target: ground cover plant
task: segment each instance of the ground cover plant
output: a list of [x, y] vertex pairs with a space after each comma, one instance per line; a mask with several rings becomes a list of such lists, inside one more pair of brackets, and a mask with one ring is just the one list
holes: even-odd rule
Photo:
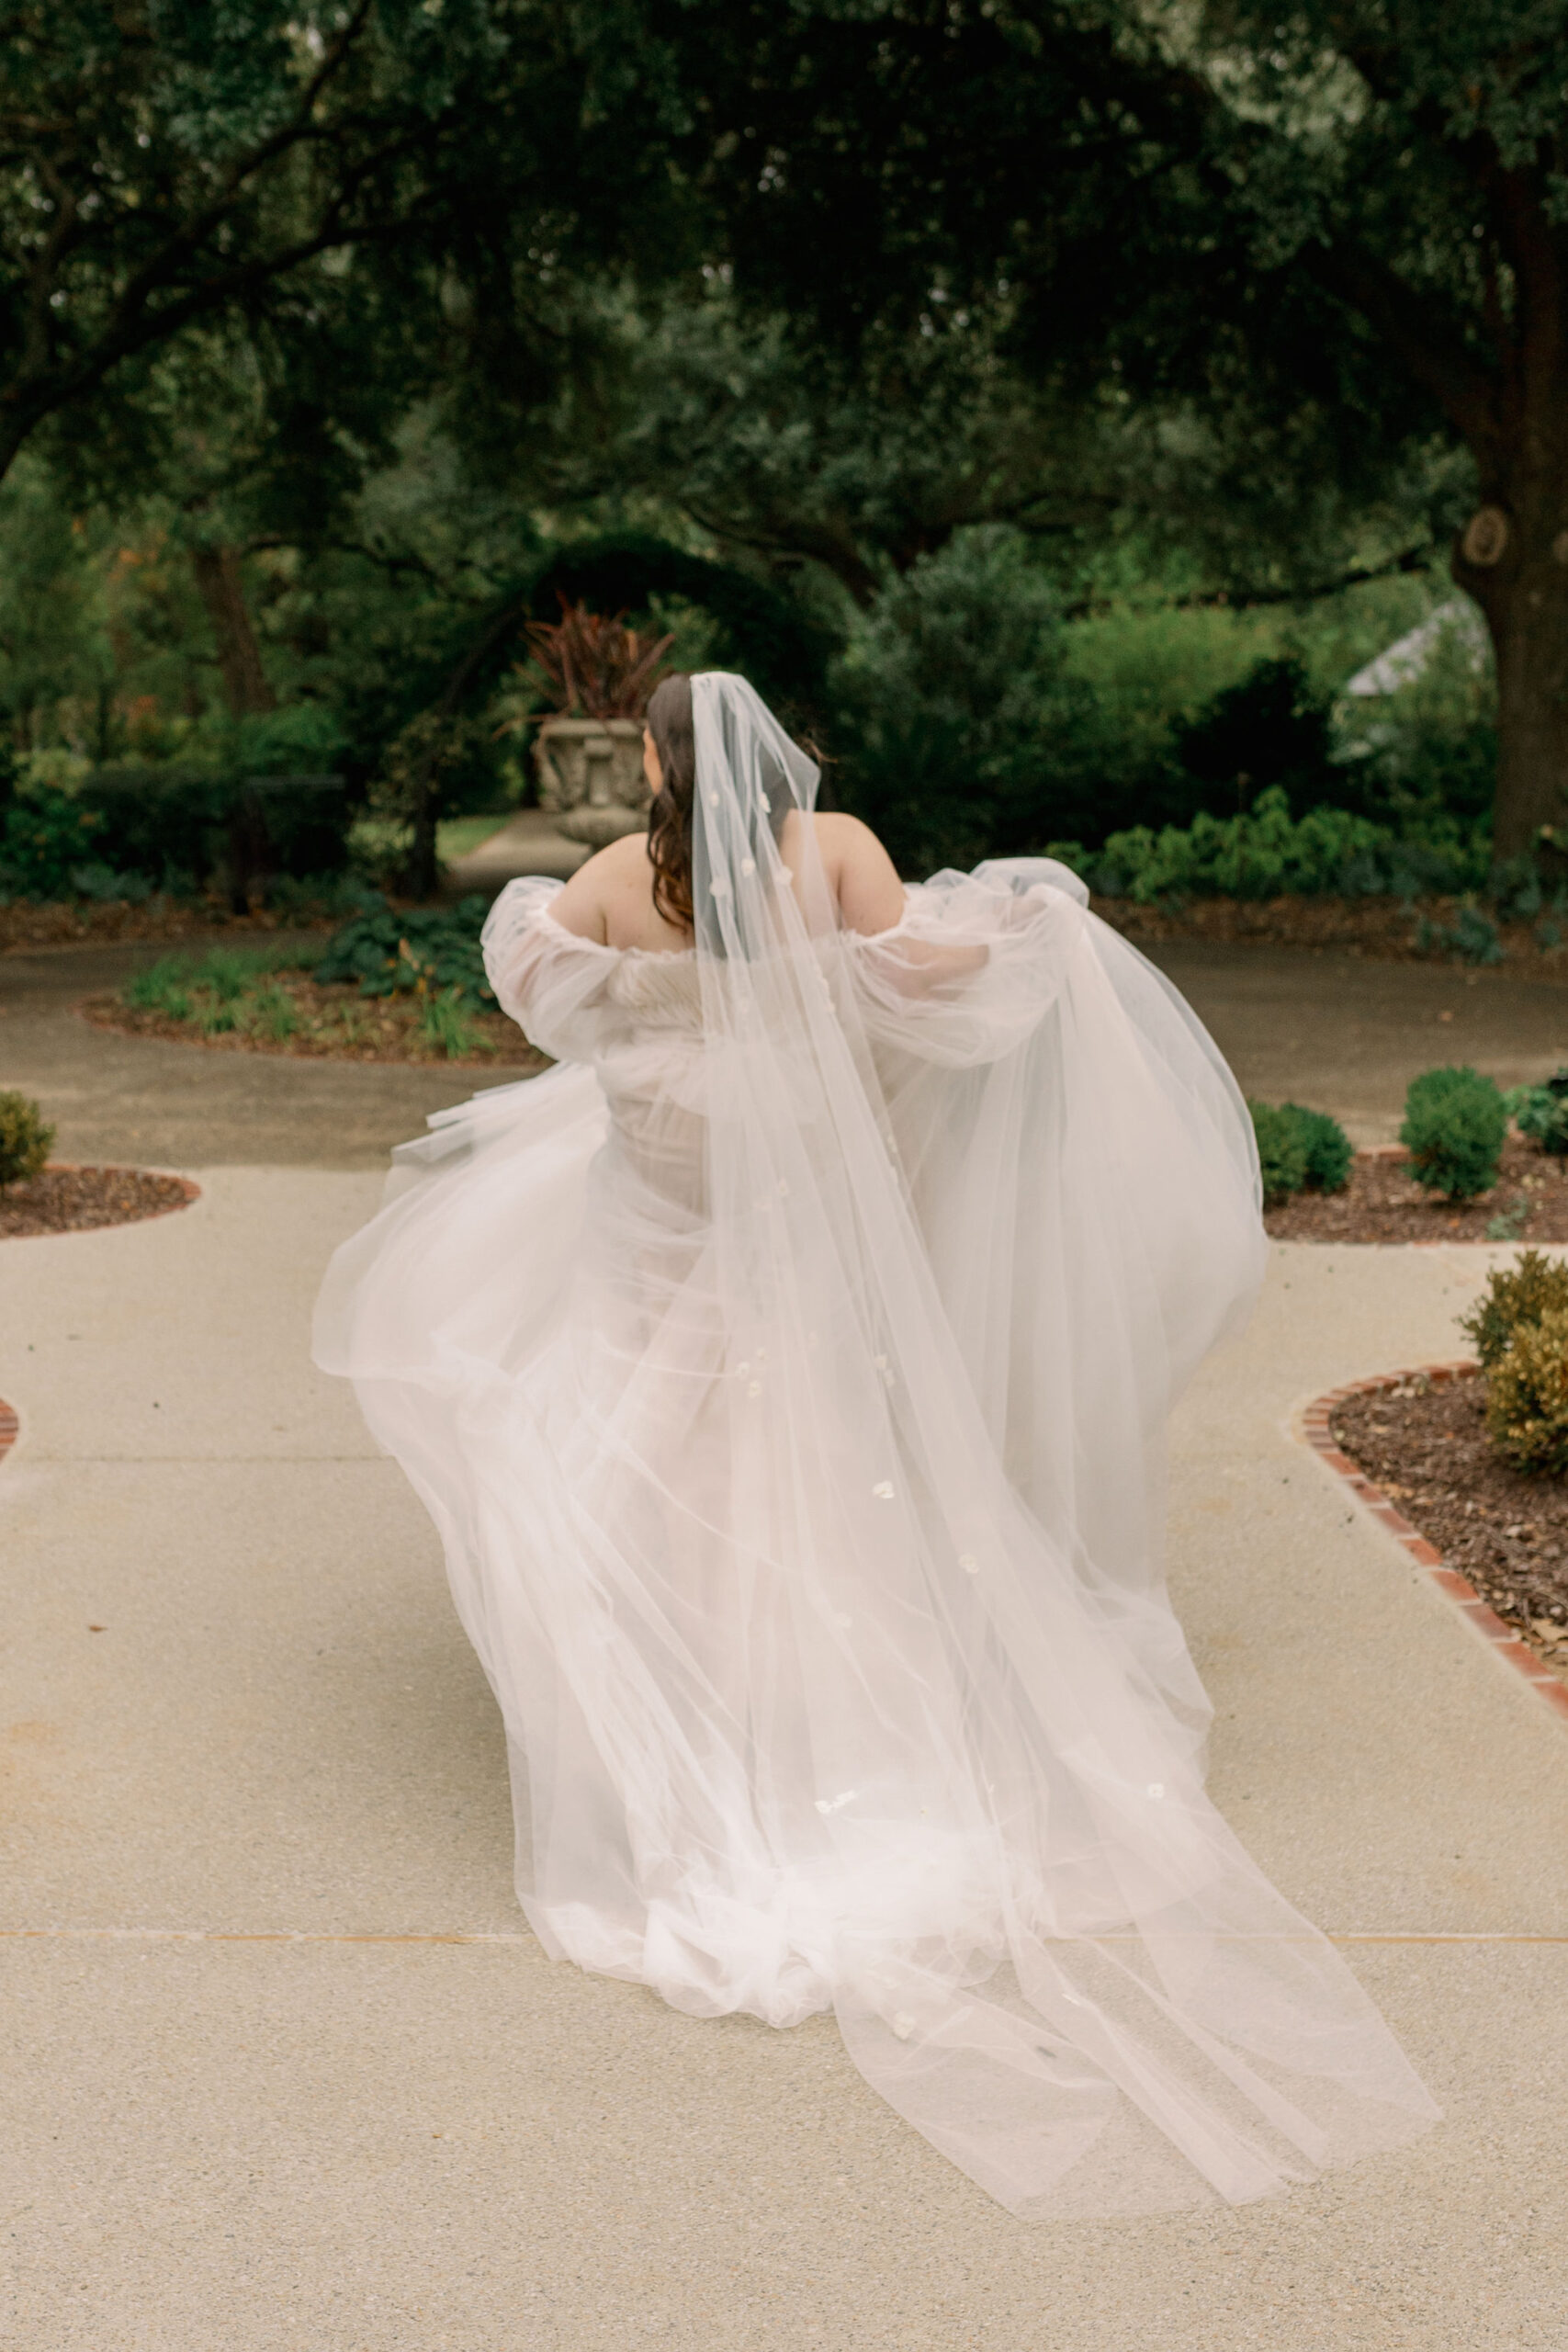
[[333, 935], [323, 953], [320, 945], [218, 947], [170, 954], [129, 979], [115, 997], [96, 999], [84, 1009], [97, 1025], [249, 1050], [360, 1060], [487, 1062], [538, 1068], [544, 1061], [512, 1021], [501, 1013], [484, 976], [478, 943], [484, 901], [473, 899], [454, 909], [394, 910], [382, 900], [367, 903]]

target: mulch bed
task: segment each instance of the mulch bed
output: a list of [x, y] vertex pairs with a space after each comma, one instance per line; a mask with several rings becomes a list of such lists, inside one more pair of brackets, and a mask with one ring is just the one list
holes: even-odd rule
[[259, 910], [239, 916], [220, 899], [153, 899], [136, 905], [124, 902], [17, 902], [0, 906], [0, 953], [53, 946], [139, 942], [222, 942], [266, 937], [269, 933], [319, 928], [328, 933], [344, 918], [325, 909], [300, 908], [288, 911]]
[[[1444, 964], [1452, 957], [1416, 948], [1416, 926], [1422, 916], [1447, 928], [1459, 914], [1459, 899], [1426, 899], [1411, 909], [1393, 899], [1284, 897], [1268, 900], [1194, 899], [1183, 908], [1156, 907], [1095, 895], [1093, 910], [1139, 945], [1181, 940], [1340, 950], [1384, 960]], [[130, 941], [179, 942], [204, 937], [231, 938], [310, 926], [314, 921], [330, 930], [342, 916], [297, 908], [287, 914], [263, 909], [237, 917], [221, 899], [171, 900], [155, 898], [136, 906], [123, 902], [17, 903], [0, 907], [0, 952], [41, 946]], [[1504, 967], [1527, 970], [1530, 978], [1568, 981], [1568, 942], [1542, 950], [1529, 922], [1500, 925]]]
[[1358, 1153], [1346, 1191], [1337, 1194], [1302, 1192], [1266, 1212], [1265, 1222], [1270, 1235], [1282, 1240], [1366, 1243], [1485, 1241], [1487, 1225], [1500, 1216], [1524, 1209], [1510, 1238], [1526, 1242], [1568, 1242], [1568, 1159], [1544, 1153], [1534, 1141], [1512, 1137], [1503, 1150], [1498, 1185], [1472, 1202], [1457, 1203], [1424, 1192], [1411, 1179], [1404, 1157], [1383, 1153]]
[[1556, 1668], [1568, 1673], [1568, 1479], [1516, 1471], [1490, 1445], [1483, 1420], [1484, 1385], [1478, 1376], [1433, 1383], [1419, 1374], [1395, 1388], [1362, 1393], [1339, 1405], [1330, 1420], [1335, 1442], [1441, 1554], [1445, 1564], [1468, 1578], [1490, 1607]]
[[0, 1238], [85, 1230], [138, 1221], [186, 1206], [195, 1194], [181, 1178], [128, 1168], [49, 1166], [39, 1176], [0, 1191]]
[[[1335, 949], [1376, 959], [1426, 964], [1456, 962], [1450, 952], [1416, 948], [1417, 925], [1423, 917], [1446, 929], [1455, 922], [1462, 901], [1453, 897], [1425, 899], [1409, 908], [1392, 899], [1350, 899], [1290, 896], [1266, 900], [1197, 899], [1179, 908], [1144, 907], [1132, 900], [1095, 897], [1092, 910], [1135, 944], [1145, 945], [1186, 940], [1232, 944]], [[1568, 938], [1553, 948], [1541, 948], [1530, 922], [1510, 922], [1498, 925], [1504, 962], [1491, 968], [1523, 970], [1533, 979], [1568, 981]]]
[[322, 985], [297, 973], [285, 971], [270, 977], [292, 999], [299, 1025], [284, 1039], [237, 1028], [203, 1036], [197, 1027], [160, 1011], [130, 1008], [113, 995], [88, 999], [76, 1009], [94, 1025], [126, 1035], [161, 1038], [220, 1049], [367, 1063], [500, 1069], [513, 1072], [542, 1070], [549, 1064], [512, 1020], [499, 1012], [473, 1014], [473, 1031], [479, 1051], [450, 1057], [420, 1034], [418, 1006], [410, 996], [364, 999], [354, 983]]

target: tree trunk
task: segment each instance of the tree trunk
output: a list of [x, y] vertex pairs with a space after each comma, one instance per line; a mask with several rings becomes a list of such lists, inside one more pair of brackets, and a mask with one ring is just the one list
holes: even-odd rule
[[276, 698], [265, 675], [244, 594], [238, 551], [231, 546], [192, 548], [191, 554], [196, 581], [214, 632], [220, 672], [231, 716], [238, 718], [276, 709]]
[[1528, 434], [1506, 487], [1499, 486], [1472, 518], [1455, 546], [1451, 567], [1457, 582], [1478, 601], [1487, 621], [1496, 659], [1499, 746], [1494, 833], [1495, 854], [1499, 860], [1538, 852], [1568, 852], [1568, 466], [1531, 466]]

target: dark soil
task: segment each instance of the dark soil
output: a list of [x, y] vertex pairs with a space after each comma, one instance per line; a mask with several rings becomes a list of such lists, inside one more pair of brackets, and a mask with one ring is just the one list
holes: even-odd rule
[[130, 1008], [114, 995], [90, 999], [77, 1008], [93, 1025], [126, 1034], [247, 1052], [384, 1064], [415, 1064], [503, 1069], [510, 1072], [545, 1069], [549, 1064], [509, 1017], [495, 1012], [472, 1015], [472, 1051], [449, 1057], [420, 1034], [418, 1005], [412, 996], [366, 1000], [354, 983], [321, 985], [292, 971], [268, 976], [292, 1000], [299, 1025], [282, 1040], [251, 1029], [225, 1030], [204, 1035], [197, 1025], [156, 1010]]
[[[1498, 1182], [1494, 1190], [1464, 1204], [1424, 1192], [1411, 1178], [1404, 1158], [1375, 1153], [1357, 1154], [1346, 1191], [1337, 1194], [1304, 1191], [1267, 1210], [1265, 1221], [1271, 1237], [1287, 1240], [1370, 1243], [1480, 1241], [1498, 1238], [1534, 1242], [1568, 1242], [1568, 1159], [1547, 1154], [1533, 1141], [1512, 1137], [1503, 1151]], [[1488, 1237], [1487, 1226], [1503, 1215], [1512, 1217], [1507, 1235]]]
[[[1449, 953], [1417, 949], [1414, 942], [1421, 917], [1445, 927], [1452, 923], [1461, 903], [1455, 898], [1427, 899], [1409, 908], [1395, 899], [1284, 897], [1267, 900], [1203, 899], [1177, 909], [1095, 896], [1094, 911], [1140, 945], [1188, 939], [1228, 944], [1335, 949], [1382, 960], [1444, 963], [1454, 960]], [[317, 916], [299, 907], [287, 913], [260, 909], [237, 917], [219, 897], [173, 901], [155, 898], [141, 903], [71, 901], [0, 906], [0, 951], [92, 942], [220, 940], [319, 923], [330, 931], [341, 918], [323, 906]], [[1568, 942], [1543, 950], [1529, 922], [1506, 922], [1499, 927], [1505, 967], [1526, 972], [1533, 978], [1568, 981]]]
[[289, 911], [258, 910], [238, 916], [219, 899], [168, 899], [156, 897], [137, 906], [122, 901], [17, 902], [0, 906], [0, 953], [51, 946], [125, 942], [220, 944], [265, 939], [272, 933], [318, 928], [327, 934], [344, 919], [324, 907], [296, 909]]
[[1441, 1554], [1446, 1564], [1467, 1577], [1494, 1611], [1564, 1671], [1568, 1671], [1568, 1478], [1519, 1472], [1508, 1465], [1489, 1443], [1483, 1419], [1484, 1384], [1479, 1376], [1433, 1384], [1418, 1377], [1396, 1388], [1361, 1393], [1341, 1405], [1331, 1419], [1335, 1442]]
[[188, 1196], [181, 1181], [175, 1177], [126, 1168], [50, 1166], [38, 1178], [0, 1190], [0, 1238], [84, 1230], [137, 1221], [187, 1205]]
[[[1450, 952], [1416, 948], [1417, 925], [1423, 917], [1445, 929], [1452, 925], [1462, 903], [1455, 898], [1425, 899], [1410, 908], [1393, 899], [1343, 899], [1287, 896], [1267, 900], [1196, 899], [1180, 908], [1145, 907], [1132, 900], [1094, 897], [1092, 910], [1134, 943], [1144, 946], [1179, 940], [1336, 950], [1382, 960], [1444, 964], [1457, 961]], [[1539, 980], [1568, 981], [1568, 938], [1556, 946], [1543, 949], [1530, 922], [1499, 924], [1502, 966]]]

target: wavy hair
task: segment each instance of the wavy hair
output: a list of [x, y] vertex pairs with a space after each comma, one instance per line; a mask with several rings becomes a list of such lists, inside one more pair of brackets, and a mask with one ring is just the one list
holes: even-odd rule
[[661, 773], [661, 786], [651, 805], [647, 849], [654, 872], [652, 897], [655, 909], [665, 920], [682, 930], [694, 930], [692, 816], [695, 780], [694, 734], [691, 673], [672, 672], [660, 682], [649, 699], [644, 720], [654, 741]]

